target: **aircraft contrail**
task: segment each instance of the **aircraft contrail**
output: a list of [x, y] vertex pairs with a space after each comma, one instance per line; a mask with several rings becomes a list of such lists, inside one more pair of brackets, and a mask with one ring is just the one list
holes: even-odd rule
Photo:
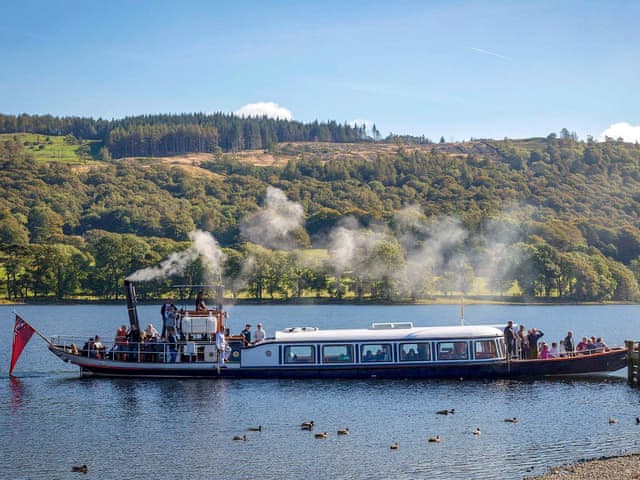
[[512, 60], [509, 57], [493, 52], [483, 49], [474, 47], [471, 47], [471, 49], [477, 52], [484, 54], [493, 56], [507, 60]]

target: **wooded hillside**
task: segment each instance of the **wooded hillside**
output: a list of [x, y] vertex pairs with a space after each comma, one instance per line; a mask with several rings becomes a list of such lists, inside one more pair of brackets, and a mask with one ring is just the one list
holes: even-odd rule
[[[419, 138], [407, 144], [396, 141], [374, 142], [364, 131], [330, 122], [323, 125], [344, 143], [292, 141], [313, 139], [320, 124], [262, 120], [242, 123], [224, 115], [196, 126], [194, 121], [208, 116], [186, 115], [186, 121], [173, 123], [176, 116], [139, 117], [115, 121], [0, 116], [0, 130], [24, 129], [51, 136], [52, 128], [81, 142], [91, 139], [105, 143], [84, 150], [75, 163], [60, 158], [36, 159], [32, 151], [39, 149], [14, 132], [0, 136], [1, 187], [0, 224], [5, 290], [10, 298], [47, 295], [63, 298], [78, 295], [117, 296], [121, 279], [139, 269], [154, 266], [169, 254], [189, 247], [189, 233], [199, 229], [213, 234], [225, 250], [224, 275], [235, 294], [263, 298], [285, 298], [307, 295], [395, 300], [418, 299], [462, 290], [473, 291], [480, 277], [485, 291], [496, 295], [516, 293], [539, 298], [563, 297], [578, 300], [637, 300], [640, 252], [640, 146], [619, 141], [578, 141], [567, 132], [536, 139], [433, 144]], [[252, 235], [245, 222], [266, 208], [268, 187], [274, 187], [302, 209], [300, 224], [291, 226], [286, 244], [267, 243], [265, 235]], [[250, 132], [253, 124], [260, 132], [281, 125], [259, 141], [261, 150], [236, 151], [226, 128]], [[346, 232], [357, 241], [350, 263], [337, 268], [335, 239]], [[116, 159], [122, 156], [160, 155], [184, 151], [206, 153], [196, 157]], [[182, 281], [202, 281], [204, 267], [196, 261], [182, 275]], [[162, 289], [164, 279], [148, 289]], [[284, 130], [293, 138], [281, 141]]]

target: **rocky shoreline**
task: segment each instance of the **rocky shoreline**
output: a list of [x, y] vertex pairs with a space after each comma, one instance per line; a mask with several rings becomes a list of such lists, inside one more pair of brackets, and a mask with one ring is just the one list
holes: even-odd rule
[[640, 454], [631, 454], [578, 462], [574, 464], [551, 468], [544, 475], [533, 477], [525, 477], [525, 480], [640, 480]]

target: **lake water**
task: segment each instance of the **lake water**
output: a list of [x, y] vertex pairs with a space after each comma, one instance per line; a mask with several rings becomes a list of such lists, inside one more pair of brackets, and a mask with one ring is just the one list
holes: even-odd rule
[[[282, 479], [286, 478], [377, 479], [517, 479], [544, 472], [547, 467], [593, 457], [640, 451], [640, 428], [634, 420], [640, 413], [640, 392], [626, 385], [624, 371], [608, 376], [562, 380], [518, 381], [441, 381], [141, 380], [80, 378], [77, 369], [56, 359], [35, 335], [18, 362], [15, 381], [7, 377], [14, 319], [11, 306], [0, 308], [0, 438], [0, 477], [13, 479], [112, 478], [143, 479]], [[562, 339], [570, 328], [577, 335], [602, 335], [611, 346], [627, 339], [640, 339], [640, 306], [470, 306], [465, 309], [466, 324], [517, 322], [543, 329], [546, 341]], [[261, 320], [269, 333], [287, 326], [366, 327], [373, 321], [413, 321], [415, 325], [452, 325], [460, 323], [458, 306], [238, 306], [229, 308], [231, 330], [238, 333], [246, 321], [254, 325]], [[111, 341], [118, 325], [128, 323], [125, 306], [20, 306], [17, 311], [46, 335], [71, 334], [87, 337], [97, 334]], [[139, 307], [141, 324], [160, 323], [159, 306]], [[319, 440], [296, 426], [306, 420], [315, 420], [317, 431], [329, 431], [329, 439]], [[88, 475], [71, 473], [71, 465], [89, 465]], [[455, 407], [456, 415], [435, 415], [436, 410]], [[336, 429], [349, 427], [351, 435], [338, 438]], [[232, 436], [248, 434], [248, 442], [231, 441]], [[247, 427], [262, 425], [264, 432], [248, 432]], [[439, 434], [441, 443], [427, 443], [427, 438]], [[518, 424], [504, 423], [505, 417], [519, 417]], [[389, 450], [391, 442], [399, 443], [399, 450]], [[620, 422], [609, 425], [608, 418], [615, 417]], [[471, 433], [480, 427], [480, 437]]]

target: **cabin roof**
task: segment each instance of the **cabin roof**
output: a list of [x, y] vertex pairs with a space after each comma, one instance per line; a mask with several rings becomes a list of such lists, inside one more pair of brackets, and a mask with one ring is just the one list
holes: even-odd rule
[[440, 339], [453, 339], [483, 337], [503, 337], [503, 331], [497, 327], [485, 325], [477, 326], [449, 326], [379, 329], [350, 329], [314, 330], [307, 327], [280, 330], [275, 333], [275, 340], [280, 341], [300, 342], [333, 341], [352, 341], [367, 340], [380, 341], [384, 340], [393, 341], [410, 341]]

